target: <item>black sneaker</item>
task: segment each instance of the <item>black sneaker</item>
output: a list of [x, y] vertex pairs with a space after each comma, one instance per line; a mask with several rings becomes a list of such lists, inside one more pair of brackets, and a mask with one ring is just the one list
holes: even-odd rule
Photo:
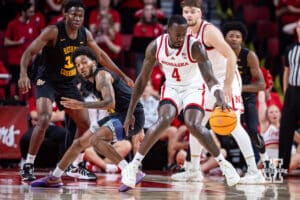
[[33, 174], [34, 169], [33, 164], [29, 163], [25, 163], [22, 168], [21, 171], [21, 176], [23, 181], [32, 181], [36, 179], [36, 178]]
[[66, 172], [66, 175], [71, 177], [76, 178], [83, 180], [96, 180], [97, 178], [97, 176], [93, 173], [89, 171], [85, 168], [85, 165], [81, 164], [78, 165], [78, 167], [76, 167], [71, 164], [68, 168]]
[[266, 152], [264, 139], [263, 138], [261, 135], [257, 134], [257, 137], [254, 141], [256, 147], [260, 153], [264, 153]]

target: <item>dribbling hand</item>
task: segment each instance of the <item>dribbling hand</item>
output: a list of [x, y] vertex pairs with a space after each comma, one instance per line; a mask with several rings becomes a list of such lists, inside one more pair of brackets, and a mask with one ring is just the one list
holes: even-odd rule
[[135, 119], [134, 115], [127, 115], [125, 120], [124, 123], [123, 127], [124, 127], [126, 137], [127, 137], [129, 132], [129, 128], [132, 129], [134, 129]]

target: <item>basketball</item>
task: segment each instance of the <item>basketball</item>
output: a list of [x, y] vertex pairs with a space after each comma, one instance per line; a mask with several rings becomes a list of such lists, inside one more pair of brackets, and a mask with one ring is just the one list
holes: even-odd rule
[[237, 118], [235, 112], [231, 109], [226, 109], [223, 111], [220, 107], [216, 107], [210, 115], [209, 122], [211, 128], [216, 134], [221, 135], [229, 135], [235, 128], [237, 124]]

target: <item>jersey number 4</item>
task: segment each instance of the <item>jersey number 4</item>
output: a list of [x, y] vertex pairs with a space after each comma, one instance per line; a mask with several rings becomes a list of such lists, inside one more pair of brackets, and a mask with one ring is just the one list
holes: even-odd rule
[[174, 68], [172, 74], [172, 78], [177, 79], [175, 80], [179, 82], [180, 80], [181, 82], [180, 75], [178, 69], [179, 68]]

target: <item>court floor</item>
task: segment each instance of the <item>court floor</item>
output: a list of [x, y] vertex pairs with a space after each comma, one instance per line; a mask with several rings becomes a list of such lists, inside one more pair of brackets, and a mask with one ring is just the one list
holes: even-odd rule
[[[0, 200], [77, 200], [103, 200], [107, 199], [112, 200], [132, 200], [145, 199], [154, 200], [158, 199], [165, 200], [175, 200], [179, 199], [190, 200], [223, 200], [227, 199], [232, 200], [249, 200], [276, 199], [289, 200], [300, 199], [300, 175], [293, 175], [284, 180], [283, 183], [271, 183], [260, 185], [237, 185], [229, 188], [224, 182], [224, 178], [218, 175], [214, 176], [205, 176], [204, 181], [199, 183], [185, 182], [173, 182], [170, 178], [170, 174], [164, 174], [157, 172], [148, 172], [144, 180], [136, 188], [125, 193], [120, 193], [116, 190], [120, 184], [120, 174], [97, 174], [98, 180], [94, 182], [79, 181], [69, 177], [63, 176], [64, 187], [60, 188], [30, 188], [29, 183], [20, 181], [18, 169], [0, 169]], [[37, 177], [45, 176], [48, 172], [44, 170], [36, 170]]]

